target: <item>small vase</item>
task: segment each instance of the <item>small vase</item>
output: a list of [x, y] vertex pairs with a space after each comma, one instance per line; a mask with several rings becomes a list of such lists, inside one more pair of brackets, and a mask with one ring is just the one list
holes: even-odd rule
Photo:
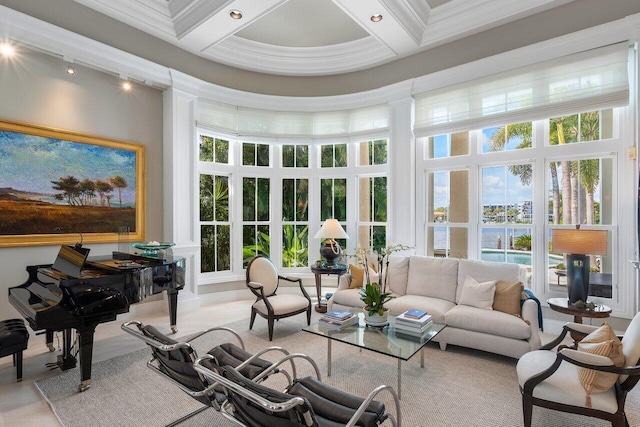
[[388, 319], [389, 309], [382, 309], [384, 310], [382, 315], [380, 315], [376, 312], [374, 315], [369, 315], [369, 311], [367, 307], [363, 308], [364, 316], [364, 320], [368, 325], [375, 326], [384, 326], [388, 324]]

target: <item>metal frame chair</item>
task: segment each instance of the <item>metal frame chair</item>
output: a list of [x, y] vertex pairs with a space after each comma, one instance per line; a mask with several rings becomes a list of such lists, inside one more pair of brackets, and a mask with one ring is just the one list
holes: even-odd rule
[[[248, 353], [244, 349], [244, 344], [239, 334], [231, 329], [224, 327], [211, 328], [196, 334], [187, 341], [181, 342], [174, 340], [159, 332], [155, 327], [143, 324], [139, 321], [133, 320], [124, 323], [121, 328], [128, 333], [143, 341], [151, 348], [152, 356], [147, 362], [147, 366], [195, 399], [206, 405], [168, 425], [174, 426], [210, 407], [219, 410], [226, 398], [219, 384], [206, 378], [195, 370], [193, 364], [199, 356], [191, 344], [194, 340], [208, 333], [215, 331], [223, 331], [231, 334], [239, 341], [239, 347], [232, 343], [223, 343], [209, 350], [208, 367], [217, 371], [222, 366], [228, 365], [233, 366], [244, 374], [257, 381], [261, 381], [271, 374], [281, 373], [286, 377], [289, 384], [296, 375], [296, 368], [292, 358], [301, 357], [297, 354], [291, 355], [283, 347], [273, 346], [266, 348], [255, 354]], [[278, 362], [272, 363], [259, 357], [270, 351], [281, 352], [286, 356]], [[279, 368], [285, 361], [290, 361], [292, 370], [291, 374]]]
[[[586, 353], [568, 347], [560, 346], [557, 353], [550, 351], [561, 343], [569, 332], [575, 338], [585, 337], [598, 327], [574, 323], [566, 323], [560, 336], [539, 350], [527, 353], [518, 361], [517, 368], [522, 398], [524, 425], [530, 427], [532, 422], [532, 410], [534, 405], [551, 409], [608, 420], [615, 427], [629, 426], [624, 409], [627, 393], [640, 381], [640, 312], [634, 317], [622, 339], [622, 347], [627, 366], [617, 368], [608, 357]], [[577, 377], [579, 367], [620, 375], [617, 382], [608, 391], [591, 395], [590, 399], [591, 405], [586, 404], [586, 394]]]
[[[301, 278], [283, 276], [279, 275], [271, 260], [263, 256], [256, 256], [249, 261], [246, 271], [246, 285], [256, 297], [256, 301], [252, 304], [249, 330], [252, 329], [257, 314], [268, 320], [269, 342], [273, 340], [274, 321], [278, 319], [288, 317], [302, 313], [306, 311], [308, 326], [311, 320], [311, 298], [303, 287]], [[278, 288], [280, 279], [292, 282], [298, 282], [302, 295], [290, 294], [277, 295], [276, 292]]]
[[[401, 427], [401, 414], [399, 398], [392, 387], [384, 385], [377, 387], [364, 399], [346, 393], [322, 383], [317, 366], [313, 363], [316, 370], [316, 378], [308, 376], [301, 379], [294, 379], [293, 383], [283, 392], [276, 391], [245, 377], [231, 366], [225, 366], [218, 373], [204, 366], [211, 355], [206, 355], [197, 359], [194, 364], [195, 369], [206, 377], [222, 386], [227, 397], [221, 408], [222, 415], [241, 426], [252, 427], [256, 426], [303, 427], [317, 427], [343, 425], [347, 427], [359, 426], [368, 427], [378, 426], [389, 419], [394, 427]], [[393, 396], [396, 412], [395, 416], [387, 412], [384, 404], [373, 399], [383, 391], [387, 391]]]

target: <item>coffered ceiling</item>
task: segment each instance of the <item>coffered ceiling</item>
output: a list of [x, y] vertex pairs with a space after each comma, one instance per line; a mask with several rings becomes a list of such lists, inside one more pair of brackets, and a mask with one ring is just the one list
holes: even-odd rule
[[[74, 1], [207, 59], [242, 69], [280, 75], [316, 76], [338, 74], [370, 68], [525, 17], [573, 1], [569, 0], [269, 0], [74, 0]], [[378, 14], [383, 18], [376, 22], [371, 18]], [[239, 19], [232, 18], [239, 13], [243, 16]]]

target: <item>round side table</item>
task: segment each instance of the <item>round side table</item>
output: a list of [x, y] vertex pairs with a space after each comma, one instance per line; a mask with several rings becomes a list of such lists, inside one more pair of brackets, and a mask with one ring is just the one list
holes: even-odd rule
[[341, 275], [347, 272], [347, 265], [335, 263], [337, 264], [329, 265], [324, 264], [311, 266], [311, 270], [315, 276], [315, 281], [317, 296], [318, 301], [315, 307], [315, 310], [320, 313], [327, 313], [327, 307], [326, 303], [322, 303], [322, 299], [321, 278], [322, 275], [338, 275], [338, 281]]
[[[568, 303], [568, 298], [550, 298], [547, 302], [552, 310], [565, 314], [572, 315], [574, 316], [574, 323], [582, 324], [582, 318], [608, 318], [612, 310], [611, 308], [605, 305], [599, 305], [594, 309], [580, 308]], [[581, 338], [581, 336], [577, 336], [572, 333], [571, 336], [574, 341], [574, 348], [577, 348], [577, 345]]]

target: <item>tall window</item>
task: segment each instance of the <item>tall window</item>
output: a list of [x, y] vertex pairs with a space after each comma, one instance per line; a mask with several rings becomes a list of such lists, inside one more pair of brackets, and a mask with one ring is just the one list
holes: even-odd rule
[[200, 174], [200, 212], [201, 234], [201, 272], [225, 271], [231, 269], [231, 226], [229, 214], [229, 176]]
[[381, 176], [379, 177], [360, 177], [358, 180], [359, 187], [358, 194], [359, 207], [358, 224], [358, 247], [377, 249], [385, 247], [387, 242], [387, 176]]
[[269, 225], [271, 217], [270, 214], [270, 178], [243, 177], [242, 183], [242, 199], [243, 205], [242, 216], [243, 265], [245, 268], [251, 258], [258, 255], [270, 256], [270, 229]]
[[[528, 267], [530, 279], [549, 292], [566, 292], [566, 274], [563, 254], [551, 253], [551, 229], [580, 227], [608, 230], [609, 251], [606, 256], [592, 256], [592, 278], [597, 285], [591, 287], [591, 295], [606, 298], [615, 298], [614, 260], [611, 251], [615, 248], [616, 164], [615, 144], [620, 142], [614, 138], [614, 110], [609, 109], [528, 122], [509, 124], [465, 132], [428, 137], [419, 140], [425, 156], [417, 162], [424, 174], [423, 197], [425, 208], [425, 253], [436, 256], [468, 257], [490, 261], [517, 263]], [[469, 230], [476, 230], [477, 234], [469, 234]]]
[[282, 233], [282, 267], [304, 267], [308, 265], [308, 215], [309, 183], [309, 179], [282, 179]]

